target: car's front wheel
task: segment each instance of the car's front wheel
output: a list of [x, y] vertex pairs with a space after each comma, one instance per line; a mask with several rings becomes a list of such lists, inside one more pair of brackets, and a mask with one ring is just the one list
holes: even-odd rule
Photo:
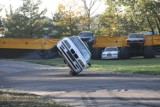
[[79, 73], [75, 73], [77, 72], [71, 70], [70, 73], [70, 75], [75, 76]]
[[144, 49], [144, 58], [155, 58], [155, 53], [153, 49], [153, 47], [148, 45], [149, 46], [145, 46]]

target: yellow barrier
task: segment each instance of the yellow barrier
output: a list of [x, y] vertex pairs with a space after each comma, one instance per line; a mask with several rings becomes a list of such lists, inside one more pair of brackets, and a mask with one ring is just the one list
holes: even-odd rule
[[117, 46], [118, 47], [127, 46], [126, 39], [128, 37], [124, 36], [99, 36], [101, 37], [96, 37], [93, 47], [96, 48], [102, 47], [100, 48], [106, 47]]
[[143, 45], [151, 45], [155, 46], [156, 45], [160, 45], [160, 35], [154, 35], [152, 36], [145, 36], [145, 44]]
[[[44, 38], [40, 39], [36, 39], [30, 38], [31, 39], [25, 38], [26, 39], [14, 38], [0, 38], [0, 48], [15, 49], [49, 49], [53, 47], [60, 39]], [[99, 36], [98, 38], [97, 36], [93, 45], [94, 48], [101, 48], [115, 46], [119, 47], [128, 46], [126, 41], [127, 37], [128, 36]], [[143, 45], [160, 45], [160, 35], [154, 35], [150, 36], [145, 36], [145, 44]]]
[[[101, 37], [96, 37], [96, 39], [93, 45], [94, 48], [101, 48], [115, 46], [119, 47], [128, 46], [126, 41], [127, 37], [128, 36], [99, 36]], [[154, 45], [152, 46], [159, 45], [160, 47], [160, 35], [153, 35], [147, 36], [146, 34], [145, 39], [145, 44], [143, 45]]]
[[59, 40], [60, 39], [53, 39], [49, 38], [45, 39], [47, 38], [37, 39], [35, 39], [31, 38], [33, 39], [29, 38], [31, 39], [25, 38], [26, 39], [22, 38], [24, 39], [16, 38], [0, 38], [0, 48], [13, 49], [49, 49], [53, 47]]

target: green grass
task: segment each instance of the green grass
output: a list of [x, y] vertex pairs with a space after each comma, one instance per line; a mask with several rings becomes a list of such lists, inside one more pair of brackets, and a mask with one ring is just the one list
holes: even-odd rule
[[40, 96], [32, 94], [25, 93], [13, 90], [1, 89], [0, 90], [0, 107], [69, 107], [68, 105], [64, 105], [56, 103], [54, 100], [48, 98], [44, 98]]
[[[132, 73], [149, 74], [156, 75], [160, 75], [160, 58], [147, 59], [141, 58], [130, 58], [132, 59], [124, 60], [92, 60], [90, 61], [92, 65], [93, 66], [88, 69], [95, 70], [108, 71], [121, 72]], [[62, 58], [55, 58], [57, 59], [41, 60], [27, 60], [27, 61], [35, 63], [51, 65], [56, 66], [67, 66], [64, 63]]]
[[132, 59], [124, 60], [91, 60], [92, 66], [90, 69], [94, 70], [111, 71], [117, 72], [134, 73], [145, 74], [160, 75], [160, 60], [159, 58], [155, 59], [150, 59], [136, 58], [138, 59], [133, 58]]

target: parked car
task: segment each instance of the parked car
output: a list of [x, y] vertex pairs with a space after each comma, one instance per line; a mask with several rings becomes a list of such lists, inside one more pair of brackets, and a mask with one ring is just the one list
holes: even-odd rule
[[117, 47], [107, 47], [107, 49], [106, 47], [102, 53], [101, 59], [118, 59], [119, 57], [118, 58], [119, 54], [119, 51]]
[[61, 40], [57, 43], [57, 48], [59, 53], [64, 59], [66, 63], [70, 68], [71, 69], [70, 74], [74, 76], [76, 75], [86, 68], [87, 64], [90, 65], [89, 63], [91, 56], [91, 54], [84, 42], [77, 36], [72, 36], [70, 37], [66, 37]]
[[89, 48], [90, 49], [91, 49], [95, 39], [95, 37], [93, 33], [94, 32], [88, 31], [81, 31], [78, 35], [83, 42], [87, 43], [87, 44]]
[[131, 32], [128, 36], [127, 40], [126, 40], [128, 45], [136, 46], [139, 45], [143, 45], [145, 41], [145, 39], [144, 34], [132, 33]]

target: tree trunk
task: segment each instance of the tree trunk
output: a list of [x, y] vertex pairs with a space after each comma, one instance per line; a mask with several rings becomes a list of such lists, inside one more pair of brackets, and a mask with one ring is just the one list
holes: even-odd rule
[[160, 18], [158, 16], [158, 21], [160, 24]]
[[147, 19], [149, 26], [151, 29], [153, 36], [155, 33], [154, 32], [154, 28], [153, 28], [151, 23], [147, 15]]
[[91, 19], [90, 12], [89, 10], [88, 17], [88, 30], [90, 30], [91, 26]]
[[156, 24], [158, 29], [159, 35], [160, 33], [160, 27], [159, 23], [157, 19], [155, 19]]
[[[160, 18], [158, 16], [158, 21], [160, 25]], [[159, 35], [160, 33], [160, 28], [159, 30]]]
[[70, 35], [73, 35], [73, 30], [72, 25], [72, 21], [71, 16], [69, 19], [70, 23], [69, 21], [69, 25], [70, 29], [69, 27], [70, 33]]

